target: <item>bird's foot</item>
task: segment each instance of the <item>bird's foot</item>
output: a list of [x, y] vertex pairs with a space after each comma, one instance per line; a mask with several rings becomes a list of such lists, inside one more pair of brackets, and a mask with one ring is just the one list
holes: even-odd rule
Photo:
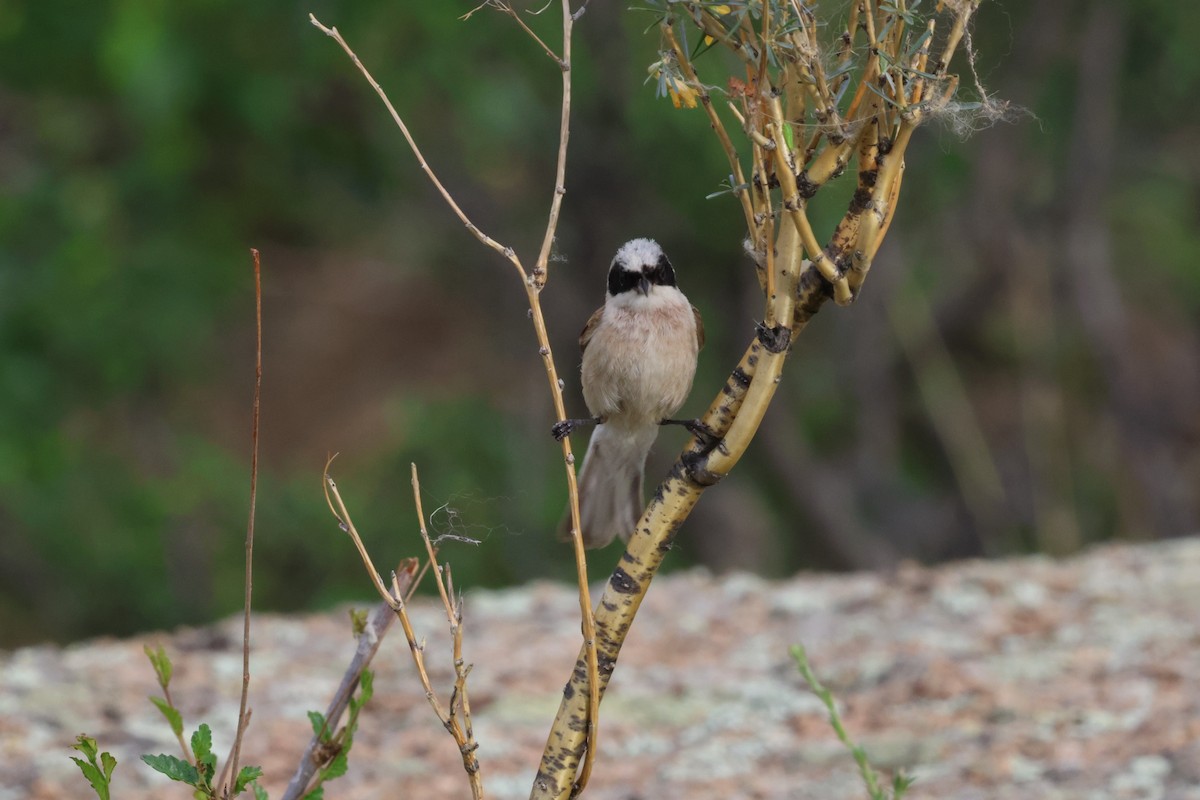
[[551, 433], [556, 441], [561, 441], [572, 433], [575, 428], [585, 425], [593, 425], [602, 423], [601, 418], [589, 418], [587, 419], [565, 419], [557, 422], [552, 426]]

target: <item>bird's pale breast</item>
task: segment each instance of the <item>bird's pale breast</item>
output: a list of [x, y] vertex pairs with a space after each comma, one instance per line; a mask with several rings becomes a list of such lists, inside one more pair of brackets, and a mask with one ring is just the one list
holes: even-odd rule
[[698, 348], [695, 322], [691, 308], [681, 293], [677, 297], [657, 298], [640, 308], [606, 306], [583, 357], [581, 378], [584, 397], [590, 411], [614, 425], [655, 424], [677, 412], [690, 391], [695, 372]]

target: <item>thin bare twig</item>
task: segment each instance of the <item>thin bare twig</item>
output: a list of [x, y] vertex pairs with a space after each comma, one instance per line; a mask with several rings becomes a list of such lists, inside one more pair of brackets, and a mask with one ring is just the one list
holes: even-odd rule
[[[474, 800], [481, 800], [484, 795], [480, 766], [475, 754], [478, 748], [471, 733], [463, 728], [453, 710], [447, 711], [433, 687], [425, 665], [423, 641], [418, 641], [407, 612], [406, 595], [409, 587], [402, 586], [398, 574], [392, 572], [390, 589], [384, 585], [352, 521], [335, 483], [329, 474], [327, 462], [323, 480], [327, 502], [341, 528], [350, 535], [379, 594], [392, 610], [401, 623], [425, 696], [438, 719], [454, 739], [462, 758], [464, 770], [467, 774]], [[436, 563], [431, 561], [431, 567], [436, 571]]]
[[440, 565], [437, 560], [437, 552], [432, 543], [426, 528], [421, 498], [419, 477], [416, 463], [411, 463], [411, 483], [420, 533], [426, 548], [428, 559], [446, 614], [452, 640], [453, 662], [456, 679], [448, 714], [452, 721], [456, 715], [456, 703], [462, 711], [462, 724], [467, 741], [473, 745], [473, 728], [470, 715], [466, 680], [472, 666], [465, 663], [462, 654], [463, 632], [462, 600], [455, 600], [449, 564]]
[[458, 205], [428, 164], [403, 120], [380, 85], [369, 72], [335, 27], [328, 27], [319, 22], [314, 14], [310, 14], [310, 22], [321, 31], [335, 40], [354, 63], [381, 99], [418, 161], [418, 165], [434, 185], [444, 200], [468, 230], [481, 242], [508, 260], [524, 278], [525, 271], [512, 248], [497, 242], [478, 228]]
[[708, 90], [700, 80], [690, 60], [678, 41], [671, 24], [664, 22], [660, 28], [686, 78], [696, 91], [714, 132], [718, 139], [729, 163], [733, 185], [731, 189], [740, 202], [745, 218], [748, 234], [752, 238], [752, 242], [757, 246], [755, 218], [740, 159], [720, 117], [717, 113]]
[[544, 52], [562, 68], [567, 69], [568, 60], [557, 55], [528, 25], [506, 0], [485, 0], [485, 2], [458, 18], [464, 21], [469, 19], [477, 12], [484, 8], [490, 7], [512, 17], [525, 32], [542, 48]]
[[[252, 419], [252, 448], [249, 508], [245, 549], [245, 570], [243, 642], [243, 673], [237, 729], [231, 756], [226, 762], [216, 786], [221, 787], [226, 799], [233, 795], [233, 783], [237, 781], [241, 746], [245, 730], [249, 722], [248, 693], [250, 678], [250, 649], [253, 545], [254, 538], [259, 439], [259, 429], [262, 371], [262, 295], [260, 254], [257, 249], [251, 248], [255, 283], [256, 319], [256, 359]], [[226, 784], [227, 770], [230, 784]]]
[[[569, 0], [563, 0], [563, 57], [558, 61], [562, 74], [562, 100], [560, 114], [560, 128], [555, 180], [546, 229], [533, 272], [533, 283], [540, 291], [548, 277], [549, 258], [557, 228], [562, 203], [566, 192], [565, 181], [566, 159], [569, 141], [572, 79], [571, 53], [572, 31], [575, 17], [570, 13]], [[524, 26], [523, 22], [514, 12], [514, 17]]]

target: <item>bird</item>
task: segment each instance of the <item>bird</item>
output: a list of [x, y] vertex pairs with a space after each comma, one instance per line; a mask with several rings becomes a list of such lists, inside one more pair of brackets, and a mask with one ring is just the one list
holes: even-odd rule
[[[553, 435], [560, 440], [581, 424], [596, 424], [579, 473], [580, 531], [586, 548], [604, 547], [616, 537], [629, 541], [643, 508], [645, 461], [663, 423], [693, 426], [695, 422], [669, 419], [689, 396], [705, 334], [700, 314], [678, 287], [675, 270], [659, 243], [649, 238], [636, 238], [622, 245], [609, 265], [605, 303], [591, 315], [580, 336], [582, 393], [592, 419], [565, 419], [554, 426]], [[571, 520], [569, 507], [559, 534], [569, 535]]]

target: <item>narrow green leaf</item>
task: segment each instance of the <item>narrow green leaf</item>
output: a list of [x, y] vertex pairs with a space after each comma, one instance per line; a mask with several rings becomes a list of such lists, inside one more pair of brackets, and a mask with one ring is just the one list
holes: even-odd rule
[[181, 713], [167, 702], [165, 699], [151, 696], [149, 699], [160, 711], [168, 722], [173, 732], [177, 736], [181, 736], [183, 729], [183, 721]]
[[172, 664], [163, 647], [160, 645], [156, 648], [152, 648], [146, 644], [144, 651], [151, 663], [155, 671], [160, 686], [166, 689], [171, 679], [173, 670]]
[[910, 57], [916, 54], [919, 49], [932, 37], [933, 32], [927, 28], [919, 38], [909, 46], [907, 53]]
[[256, 800], [269, 800], [268, 793], [256, 782], [252, 784], [252, 789]]
[[319, 786], [314, 789], [303, 796], [301, 800], [324, 800], [324, 786]]
[[330, 733], [325, 723], [324, 715], [319, 712], [313, 711], [309, 711], [307, 714], [313, 729], [314, 735], [318, 736], [320, 741], [328, 741]]
[[373, 673], [369, 670], [364, 670], [361, 676], [359, 689], [357, 693], [351, 697], [350, 704], [350, 708], [352, 717], [356, 717], [359, 710], [363, 707], [373, 694]]
[[329, 780], [345, 775], [348, 770], [348, 749], [343, 749], [325, 768], [321, 770], [322, 779]]
[[195, 787], [200, 781], [200, 774], [193, 765], [174, 756], [163, 754], [157, 755], [142, 755], [142, 761], [156, 771], [173, 780], [182, 782]]
[[[111, 776], [117, 763], [116, 759], [108, 752], [98, 752], [98, 746], [95, 739], [82, 734], [77, 737], [76, 744], [70, 746], [85, 755], [87, 760], [71, 757], [98, 796], [99, 800], [110, 800], [110, 784]], [[95, 760], [98, 754], [100, 758], [100, 764]]]
[[261, 767], [255, 766], [245, 766], [240, 770], [235, 782], [234, 791], [235, 795], [239, 794], [253, 781], [262, 776], [263, 772]]
[[98, 796], [99, 800], [110, 800], [109, 790], [107, 781], [96, 766], [76, 757], [71, 757]]

